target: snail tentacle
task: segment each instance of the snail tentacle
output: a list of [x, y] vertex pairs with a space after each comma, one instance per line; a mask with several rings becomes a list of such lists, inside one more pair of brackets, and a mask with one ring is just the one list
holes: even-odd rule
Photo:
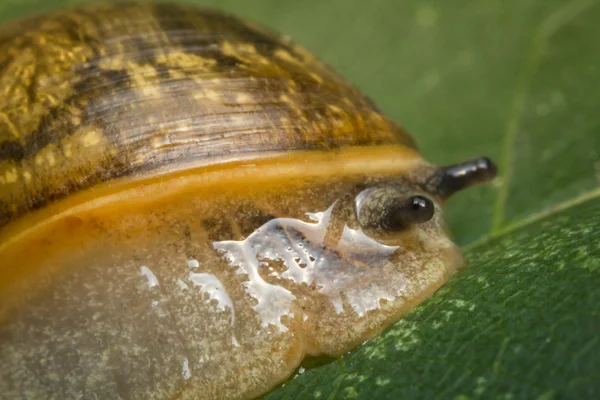
[[452, 165], [439, 168], [430, 179], [427, 186], [431, 187], [432, 191], [444, 199], [450, 198], [453, 194], [463, 189], [476, 185], [489, 182], [495, 178], [497, 174], [497, 167], [488, 157], [481, 157], [476, 159]]

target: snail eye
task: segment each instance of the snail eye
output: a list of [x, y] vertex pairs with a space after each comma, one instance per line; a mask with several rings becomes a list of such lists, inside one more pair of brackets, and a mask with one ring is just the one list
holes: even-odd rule
[[362, 229], [371, 234], [382, 235], [401, 232], [417, 224], [425, 223], [433, 218], [435, 209], [434, 203], [429, 198], [419, 195], [408, 196], [392, 189], [379, 189], [370, 192], [357, 202], [357, 217]]
[[383, 227], [390, 231], [400, 231], [412, 225], [426, 222], [432, 219], [435, 207], [431, 200], [422, 196], [413, 196], [403, 200], [392, 203], [383, 213], [381, 222]]

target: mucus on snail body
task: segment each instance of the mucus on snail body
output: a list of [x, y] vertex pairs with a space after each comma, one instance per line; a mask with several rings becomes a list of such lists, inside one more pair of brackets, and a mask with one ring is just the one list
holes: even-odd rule
[[213, 398], [253, 398], [288, 378], [306, 355], [341, 355], [391, 324], [442, 286], [461, 264], [460, 252], [447, 236], [441, 206], [457, 190], [493, 179], [495, 165], [485, 158], [447, 167], [436, 167], [421, 158], [410, 135], [375, 108], [372, 102], [305, 50], [269, 31], [233, 17], [189, 5], [118, 3], [77, 6], [0, 26], [0, 374], [0, 398]]

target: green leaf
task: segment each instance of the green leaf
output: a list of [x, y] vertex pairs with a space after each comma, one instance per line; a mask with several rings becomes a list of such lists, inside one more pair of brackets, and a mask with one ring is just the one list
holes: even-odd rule
[[[495, 184], [462, 192], [448, 203], [447, 215], [458, 242], [465, 246], [468, 265], [434, 296], [387, 331], [342, 359], [303, 372], [266, 398], [532, 398], [600, 398], [600, 386], [600, 186], [600, 6], [598, 0], [370, 0], [288, 1], [276, 0], [215, 0], [199, 1], [248, 17], [285, 33], [329, 63], [370, 96], [385, 112], [412, 131], [424, 156], [434, 163], [454, 163], [486, 154], [498, 162], [501, 174]], [[70, 2], [66, 0], [11, 0], [0, 3], [0, 19], [7, 19]]]

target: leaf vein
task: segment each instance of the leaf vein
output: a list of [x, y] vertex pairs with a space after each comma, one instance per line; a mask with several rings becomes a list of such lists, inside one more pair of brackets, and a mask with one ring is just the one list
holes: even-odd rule
[[527, 226], [531, 224], [553, 215], [572, 207], [576, 206], [590, 200], [600, 197], [600, 186], [595, 189], [581, 194], [558, 204], [550, 208], [534, 214], [518, 222], [508, 225], [493, 233], [463, 247], [463, 251], [470, 251], [494, 239]]

